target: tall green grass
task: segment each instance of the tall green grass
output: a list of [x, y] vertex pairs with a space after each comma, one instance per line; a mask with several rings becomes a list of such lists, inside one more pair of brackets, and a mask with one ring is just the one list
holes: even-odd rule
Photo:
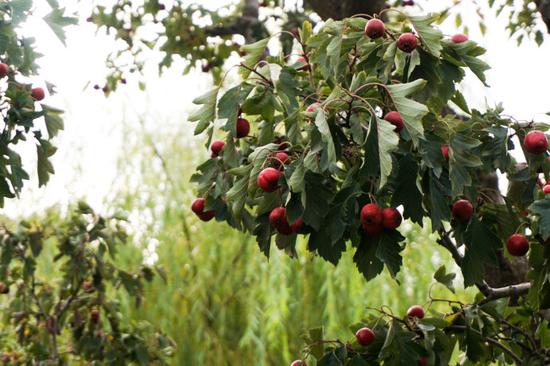
[[358, 321], [368, 312], [367, 307], [389, 306], [396, 314], [403, 314], [408, 306], [415, 303], [425, 304], [428, 300], [430, 288], [432, 296], [465, 299], [472, 297], [471, 293], [460, 292], [454, 295], [440, 285], [433, 286], [433, 272], [442, 264], [449, 264], [451, 260], [448, 254], [437, 245], [428, 225], [423, 228], [404, 223], [402, 230], [407, 239], [403, 268], [395, 281], [385, 272], [375, 280], [366, 282], [353, 264], [351, 250], [336, 267], [306, 252], [303, 241], [299, 243], [297, 260], [273, 248], [269, 260], [262, 255], [253, 239], [216, 222], [203, 223], [196, 220], [189, 210], [193, 188], [188, 182], [195, 163], [206, 154], [196, 147], [183, 129], [165, 130], [161, 132], [129, 131], [130, 141], [121, 162], [121, 174], [116, 195], [111, 198], [112, 206], [129, 211], [136, 242], [143, 250], [140, 256], [133, 249], [121, 253], [118, 259], [132, 264], [151, 260], [158, 256], [155, 265], [165, 268], [166, 282], [158, 276], [146, 289], [146, 301], [138, 309], [125, 296], [121, 297], [123, 311], [130, 319], [150, 321], [171, 336], [178, 344], [172, 365], [235, 365], [245, 363], [256, 365], [283, 365], [300, 356], [300, 351], [304, 345], [301, 336], [308, 327], [324, 326], [328, 338], [350, 339], [353, 335], [347, 325]]

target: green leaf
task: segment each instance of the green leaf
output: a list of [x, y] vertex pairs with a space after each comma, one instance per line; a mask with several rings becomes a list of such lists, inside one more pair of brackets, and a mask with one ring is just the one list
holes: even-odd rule
[[336, 155], [334, 143], [330, 129], [326, 118], [325, 111], [320, 107], [317, 112], [315, 120], [315, 124], [317, 127], [323, 138], [324, 143], [326, 144], [329, 163], [336, 163], [337, 160]]
[[538, 231], [545, 241], [550, 237], [550, 198], [546, 198], [541, 200], [536, 201], [528, 208], [533, 214], [538, 215], [539, 219], [538, 224]]
[[464, 132], [462, 132], [453, 136], [450, 141], [449, 158], [449, 176], [451, 183], [453, 196], [458, 196], [463, 193], [464, 187], [472, 185], [472, 179], [471, 174], [468, 168], [476, 168], [481, 166], [482, 162], [480, 158], [476, 153], [476, 148], [481, 145], [481, 141]]
[[454, 293], [455, 291], [454, 287], [453, 282], [457, 274], [453, 273], [447, 273], [445, 265], [443, 265], [438, 268], [434, 275], [434, 279], [448, 288], [450, 291]]
[[378, 145], [380, 168], [380, 181], [379, 188], [382, 188], [387, 182], [387, 178], [391, 175], [392, 169], [392, 157], [391, 153], [398, 149], [399, 139], [398, 135], [395, 131], [395, 126], [384, 120], [377, 117], [375, 119], [376, 123], [371, 123], [370, 129], [374, 127], [371, 125], [376, 125], [377, 129]]
[[308, 172], [305, 177], [306, 187], [305, 191], [303, 193], [305, 197], [304, 213], [303, 218], [304, 222], [318, 231], [319, 230], [324, 217], [327, 215], [331, 202], [333, 198], [333, 194], [330, 188], [326, 186], [324, 176]]
[[464, 234], [464, 239], [466, 248], [461, 266], [464, 279], [464, 285], [467, 287], [473, 285], [477, 282], [481, 282], [484, 278], [486, 264], [497, 265], [497, 259], [496, 252], [502, 247], [502, 243], [498, 236], [493, 233], [488, 226], [481, 222], [474, 216], [471, 220]]
[[[269, 40], [267, 37], [267, 39], [263, 39], [254, 43], [245, 45], [241, 47], [241, 51], [245, 52], [246, 55], [242, 63], [250, 69], [255, 69], [256, 65], [263, 57], [267, 47]], [[251, 71], [244, 67], [241, 67], [239, 71], [243, 79], [247, 79], [251, 72]]]
[[424, 209], [422, 205], [423, 197], [422, 189], [418, 180], [418, 174], [419, 168], [415, 159], [409, 155], [404, 155], [399, 161], [399, 165], [394, 192], [392, 196], [392, 206], [397, 207], [402, 204], [404, 208], [404, 217], [410, 219], [416, 223], [421, 223], [425, 214]]
[[60, 8], [55, 8], [43, 18], [44, 20], [49, 26], [56, 35], [61, 42], [65, 45], [65, 41], [66, 37], [64, 32], [63, 27], [70, 25], [75, 25], [78, 23], [78, 19], [74, 17], [68, 17], [64, 16], [64, 9]]
[[431, 209], [429, 210], [432, 223], [432, 230], [435, 231], [439, 230], [442, 226], [443, 221], [449, 221], [451, 214], [447, 197], [449, 196], [451, 192], [450, 183], [447, 176], [443, 173], [440, 177], [435, 176], [434, 172], [432, 171], [429, 176], [429, 198]]
[[408, 17], [421, 40], [424, 47], [426, 49], [433, 55], [438, 58], [440, 57], [441, 51], [443, 47], [441, 43], [443, 36], [442, 32], [438, 29], [431, 26], [441, 17], [437, 14], [431, 14], [426, 16], [414, 16]]
[[37, 168], [39, 183], [39, 187], [45, 185], [49, 180], [50, 174], [54, 174], [54, 169], [49, 159], [57, 150], [49, 141], [43, 139], [39, 139], [37, 147]]
[[211, 90], [199, 97], [194, 100], [192, 104], [201, 105], [201, 108], [196, 111], [189, 116], [188, 119], [191, 122], [198, 122], [198, 123], [193, 134], [197, 135], [204, 131], [216, 117], [216, 110], [217, 96], [219, 91], [219, 87], [218, 87]]
[[46, 126], [48, 133], [50, 139], [56, 136], [60, 130], [64, 129], [63, 119], [61, 118], [62, 110], [56, 109], [43, 104], [42, 103], [42, 107], [44, 112], [44, 117]]
[[428, 113], [428, 108], [424, 105], [406, 97], [418, 92], [426, 85], [426, 80], [418, 79], [412, 82], [404, 84], [396, 84], [386, 86], [396, 109], [400, 113], [406, 128], [415, 144], [418, 144], [418, 140], [423, 137], [424, 131], [422, 123], [422, 117]]
[[384, 365], [393, 366], [406, 366], [417, 365], [421, 354], [425, 352], [423, 348], [419, 344], [414, 341], [416, 334], [410, 331], [401, 329], [398, 320], [392, 320], [383, 346], [380, 352], [379, 357], [384, 360]]

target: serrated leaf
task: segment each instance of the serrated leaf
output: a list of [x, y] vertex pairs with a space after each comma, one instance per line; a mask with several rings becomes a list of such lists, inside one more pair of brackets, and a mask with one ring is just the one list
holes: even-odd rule
[[199, 97], [193, 100], [193, 104], [200, 105], [202, 106], [196, 111], [189, 116], [188, 119], [191, 122], [198, 122], [198, 123], [193, 134], [197, 135], [204, 131], [216, 117], [216, 110], [217, 96], [219, 91], [218, 87], [211, 90]]
[[418, 79], [410, 83], [402, 84], [387, 85], [386, 87], [397, 111], [400, 113], [406, 128], [415, 144], [423, 137], [424, 133], [422, 122], [422, 117], [429, 112], [427, 106], [406, 97], [421, 90], [426, 84], [426, 80]]
[[[269, 40], [270, 39], [263, 39], [254, 43], [245, 45], [241, 47], [241, 51], [245, 52], [246, 54], [242, 64], [251, 69], [255, 68], [257, 63], [262, 59], [266, 50]], [[239, 71], [243, 79], [247, 79], [251, 72], [251, 71], [245, 67], [241, 67]]]
[[464, 285], [467, 287], [483, 280], [485, 271], [485, 264], [495, 265], [497, 261], [496, 251], [502, 247], [502, 242], [484, 223], [480, 222], [475, 215], [471, 220], [464, 234], [464, 239], [466, 248], [461, 266], [464, 279]]
[[454, 293], [455, 291], [454, 287], [453, 282], [457, 274], [453, 273], [447, 273], [445, 265], [441, 265], [438, 269], [434, 274], [434, 279], [445, 286], [452, 292]]
[[550, 198], [546, 198], [541, 200], [536, 201], [528, 208], [533, 214], [537, 215], [539, 219], [538, 224], [538, 230], [545, 241], [550, 237]]
[[321, 108], [319, 108], [316, 115], [315, 120], [315, 124], [322, 136], [327, 148], [327, 154], [329, 163], [336, 163], [337, 159], [336, 160], [336, 155], [334, 143], [330, 129], [326, 117], [325, 111]]
[[414, 16], [408, 17], [421, 40], [424, 47], [426, 49], [433, 55], [438, 58], [440, 57], [442, 48], [441, 40], [443, 39], [443, 33], [438, 29], [431, 26], [439, 19], [439, 15], [435, 14], [431, 14], [426, 16]]

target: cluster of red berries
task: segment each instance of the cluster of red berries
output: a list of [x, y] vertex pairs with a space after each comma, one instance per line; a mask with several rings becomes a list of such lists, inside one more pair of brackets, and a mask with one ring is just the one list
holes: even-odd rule
[[[248, 120], [242, 117], [242, 111], [243, 110], [239, 109], [238, 116], [236, 124], [236, 138], [243, 138], [249, 135], [250, 129], [250, 124]], [[221, 140], [214, 140], [210, 147], [211, 153], [211, 157], [214, 158], [219, 156], [222, 150], [225, 145], [225, 142]]]
[[400, 212], [395, 208], [385, 208], [383, 209], [374, 203], [369, 203], [364, 205], [360, 213], [360, 218], [363, 230], [370, 235], [377, 235], [384, 229], [393, 230], [400, 226], [402, 219]]
[[[381, 19], [373, 18], [368, 21], [365, 27], [365, 33], [370, 39], [375, 39], [383, 37], [386, 31], [384, 23]], [[397, 41], [397, 47], [404, 52], [410, 53], [416, 49], [418, 45], [418, 41], [416, 36], [413, 33], [407, 32], [400, 35]], [[461, 34], [457, 34], [452, 37], [451, 40], [454, 43], [462, 43], [468, 41], [468, 36]]]

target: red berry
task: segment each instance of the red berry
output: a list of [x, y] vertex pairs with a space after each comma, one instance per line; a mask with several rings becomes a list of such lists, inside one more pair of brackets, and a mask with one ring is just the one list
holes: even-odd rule
[[297, 233], [299, 233], [302, 227], [303, 223], [303, 222], [302, 218], [298, 218], [295, 222], [290, 225], [292, 232]]
[[441, 151], [443, 155], [445, 160], [448, 161], [449, 161], [449, 147], [447, 145], [443, 145], [441, 148]]
[[402, 221], [402, 217], [400, 213], [397, 209], [393, 208], [384, 208], [382, 211], [382, 215], [383, 219], [382, 224], [384, 228], [389, 229], [395, 229], [400, 226], [400, 225]]
[[205, 203], [205, 199], [203, 198], [197, 198], [192, 202], [191, 209], [191, 210], [198, 216], [200, 220], [205, 221], [210, 221], [215, 216], [215, 212], [213, 211], [204, 211]]
[[529, 248], [529, 243], [527, 239], [524, 235], [518, 234], [514, 234], [510, 236], [507, 242], [507, 248], [509, 253], [513, 256], [524, 256], [528, 252]]
[[473, 215], [474, 210], [473, 206], [470, 201], [469, 201], [465, 199], [461, 199], [453, 204], [452, 209], [452, 213], [455, 218], [462, 222], [466, 222], [470, 220]]
[[297, 59], [297, 63], [301, 64], [305, 64], [298, 69], [298, 70], [303, 71], [310, 71], [310, 69], [311, 69], [309, 64], [305, 57], [301, 56]]
[[546, 184], [543, 188], [543, 192], [546, 194], [550, 194], [550, 184]]
[[382, 231], [383, 227], [381, 223], [377, 224], [371, 224], [363, 222], [362, 223], [362, 227], [365, 232], [369, 235], [374, 236], [378, 235]]
[[272, 227], [276, 229], [280, 234], [288, 235], [292, 233], [292, 229], [288, 222], [286, 215], [286, 209], [283, 207], [279, 207], [272, 210], [269, 216], [269, 221]]
[[0, 63], [0, 78], [3, 78], [7, 76], [9, 71], [9, 67], [8, 65], [4, 63]]
[[407, 311], [407, 316], [412, 317], [418, 318], [420, 319], [424, 318], [425, 314], [425, 312], [422, 306], [418, 305], [412, 305]]
[[427, 358], [425, 357], [420, 357], [419, 362], [419, 366], [426, 366], [428, 362]]
[[283, 168], [284, 166], [288, 161], [289, 157], [287, 153], [283, 152], [277, 152], [274, 157], [275, 159], [275, 167], [279, 169], [279, 170]]
[[381, 225], [383, 218], [382, 211], [378, 205], [373, 203], [365, 204], [362, 209], [360, 214], [361, 222], [365, 224], [372, 224]]
[[369, 328], [367, 327], [363, 327], [356, 332], [356, 336], [357, 342], [361, 345], [366, 347], [373, 343], [375, 339], [375, 335], [373, 331]]
[[399, 112], [395, 111], [390, 111], [392, 112], [387, 113], [383, 120], [385, 120], [389, 122], [395, 126], [395, 132], [399, 133], [404, 127], [404, 123], [402, 118]]
[[465, 42], [469, 40], [469, 38], [467, 35], [461, 34], [456, 34], [452, 36], [451, 41], [456, 44]]
[[216, 140], [214, 141], [213, 141], [210, 147], [211, 153], [211, 157], [213, 158], [219, 156], [219, 155], [225, 144], [225, 142], [221, 140]]
[[397, 43], [397, 47], [404, 52], [409, 53], [411, 53], [417, 46], [417, 39], [415, 35], [411, 33], [403, 33], [399, 38]]
[[34, 100], [39, 101], [43, 100], [45, 97], [45, 92], [43, 88], [38, 87], [31, 89], [31, 96]]
[[265, 192], [274, 192], [279, 187], [278, 182], [282, 174], [277, 169], [271, 168], [267, 168], [262, 170], [258, 176], [257, 181], [258, 186]]
[[531, 154], [538, 155], [543, 154], [548, 148], [548, 140], [546, 136], [542, 131], [535, 130], [531, 131], [525, 136], [524, 141], [525, 150]]
[[307, 113], [312, 113], [316, 111], [317, 109], [321, 107], [321, 104], [317, 102], [315, 102], [308, 106], [306, 110]]
[[291, 363], [291, 366], [307, 366], [306, 362], [301, 360], [296, 360]]
[[385, 26], [383, 22], [379, 19], [370, 19], [367, 23], [365, 29], [365, 33], [369, 38], [374, 39], [379, 38], [383, 36], [385, 32]]
[[238, 118], [236, 125], [236, 129], [237, 133], [236, 137], [239, 138], [247, 137], [250, 131], [250, 126], [249, 121], [243, 118]]

